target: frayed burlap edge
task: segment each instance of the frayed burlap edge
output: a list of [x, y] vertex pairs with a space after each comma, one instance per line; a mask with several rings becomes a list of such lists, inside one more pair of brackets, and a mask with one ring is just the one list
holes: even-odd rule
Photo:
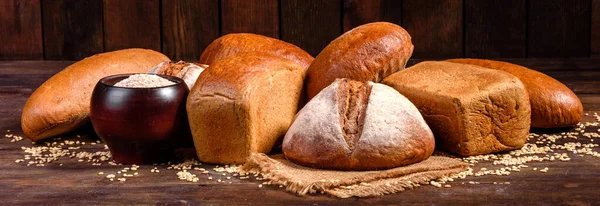
[[[277, 155], [272, 158], [264, 154], [255, 153], [250, 156], [242, 169], [245, 171], [259, 173], [272, 184], [276, 184], [285, 186], [286, 190], [299, 195], [314, 194], [318, 193], [331, 195], [340, 198], [381, 196], [379, 195], [391, 194], [414, 188], [433, 179], [437, 179], [442, 177], [461, 172], [468, 168], [467, 164], [458, 160], [447, 157], [436, 156], [428, 160], [444, 158], [441, 165], [428, 165], [432, 167], [420, 172], [422, 168], [412, 169], [415, 165], [404, 167], [401, 172], [389, 173], [385, 172], [390, 170], [365, 172], [365, 174], [358, 177], [344, 180], [330, 180], [309, 182], [295, 181], [293, 177], [280, 170], [277, 165], [286, 160], [282, 155]], [[315, 169], [294, 165], [294, 167], [310, 171]], [[416, 164], [427, 164], [428, 159], [424, 161]]]

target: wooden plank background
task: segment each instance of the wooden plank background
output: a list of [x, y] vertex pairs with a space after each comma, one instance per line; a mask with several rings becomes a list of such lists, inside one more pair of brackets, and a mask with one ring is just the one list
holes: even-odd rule
[[240, 32], [251, 32], [282, 39], [297, 45], [315, 56], [332, 40], [344, 32], [362, 24], [377, 21], [389, 21], [402, 26], [411, 34], [415, 49], [413, 58], [441, 58], [464, 57], [493, 58], [600, 57], [600, 0], [370, 0], [1, 0], [0, 5], [0, 60], [78, 60], [97, 53], [132, 47], [148, 48], [163, 52], [174, 60], [196, 61], [203, 50], [210, 42], [224, 34]]

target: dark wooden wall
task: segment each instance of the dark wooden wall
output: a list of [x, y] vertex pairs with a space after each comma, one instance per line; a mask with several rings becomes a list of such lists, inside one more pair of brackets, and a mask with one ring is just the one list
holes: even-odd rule
[[340, 34], [364, 23], [376, 21], [388, 21], [401, 25], [411, 34], [415, 48], [413, 58], [483, 57], [487, 58], [570, 57], [600, 57], [600, 0], [345, 0], [0, 0], [0, 60], [77, 60], [96, 53], [131, 47], [142, 47], [161, 51], [173, 59], [196, 60], [207, 45], [220, 35], [238, 32], [252, 32], [282, 39], [297, 45], [314, 55]]

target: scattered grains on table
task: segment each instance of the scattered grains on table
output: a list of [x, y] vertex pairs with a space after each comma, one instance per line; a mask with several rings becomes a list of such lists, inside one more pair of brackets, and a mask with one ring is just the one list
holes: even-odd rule
[[178, 179], [183, 180], [190, 182], [198, 182], [199, 180], [196, 175], [193, 174], [184, 169], [184, 170], [177, 172]]
[[[451, 188], [451, 185], [446, 183], [460, 180], [462, 184], [480, 184], [476, 178], [487, 175], [506, 176], [523, 171], [527, 168], [544, 173], [548, 172], [549, 168], [538, 169], [535, 165], [541, 162], [570, 162], [574, 156], [586, 158], [586, 156], [600, 158], [599, 145], [594, 143], [594, 139], [600, 139], [600, 115], [593, 113], [594, 122], [581, 122], [572, 131], [552, 134], [542, 134], [530, 133], [527, 142], [522, 149], [504, 153], [483, 155], [459, 158], [470, 165], [468, 169], [460, 173], [421, 183], [410, 183], [417, 187], [421, 184], [428, 184], [438, 188]], [[26, 164], [26, 166], [45, 166], [56, 161], [74, 159], [76, 163], [88, 162], [92, 165], [100, 165], [104, 162], [111, 166], [122, 165], [111, 161], [111, 157], [107, 146], [99, 140], [89, 142], [83, 141], [79, 135], [76, 140], [56, 138], [37, 144], [33, 141], [31, 147], [20, 147], [25, 154], [14, 162], [18, 164]], [[217, 165], [204, 167], [196, 158], [175, 164], [167, 163], [155, 164], [149, 173], [160, 173], [158, 166], [171, 170], [177, 170], [176, 174], [179, 180], [190, 182], [199, 182], [199, 175], [206, 174], [206, 179], [221, 183], [231, 183], [231, 177], [237, 177], [241, 180], [247, 180], [253, 177], [258, 182], [265, 178], [257, 171], [243, 171], [240, 165]], [[118, 170], [111, 174], [105, 176], [110, 181], [117, 180], [124, 183], [126, 179], [140, 175], [137, 171], [141, 166], [131, 165]], [[7, 130], [6, 138], [13, 142], [23, 141], [23, 137], [13, 134], [9, 134], [10, 130]], [[493, 184], [506, 185], [511, 182], [493, 182]], [[268, 182], [259, 183], [259, 188], [272, 183]], [[350, 189], [359, 185], [344, 186]], [[97, 176], [104, 176], [103, 172], [99, 172]], [[212, 178], [216, 175], [224, 178]]]

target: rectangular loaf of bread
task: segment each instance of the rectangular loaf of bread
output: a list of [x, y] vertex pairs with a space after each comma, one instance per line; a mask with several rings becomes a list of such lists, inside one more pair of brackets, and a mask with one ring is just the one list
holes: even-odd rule
[[506, 72], [476, 66], [445, 62], [426, 61], [394, 74], [384, 79], [383, 83], [394, 88], [414, 103], [422, 114], [432, 130], [436, 139], [437, 148], [462, 156], [466, 156], [492, 153], [517, 149], [522, 147], [526, 141], [529, 130], [531, 112], [528, 95], [521, 81], [516, 77]]
[[300, 65], [290, 60], [270, 54], [257, 52], [235, 54], [215, 62], [201, 74], [189, 95], [186, 107], [196, 150], [199, 160], [206, 163], [221, 164], [242, 164], [251, 153], [268, 153], [279, 139], [283, 138], [297, 112], [305, 74], [305, 69]]

